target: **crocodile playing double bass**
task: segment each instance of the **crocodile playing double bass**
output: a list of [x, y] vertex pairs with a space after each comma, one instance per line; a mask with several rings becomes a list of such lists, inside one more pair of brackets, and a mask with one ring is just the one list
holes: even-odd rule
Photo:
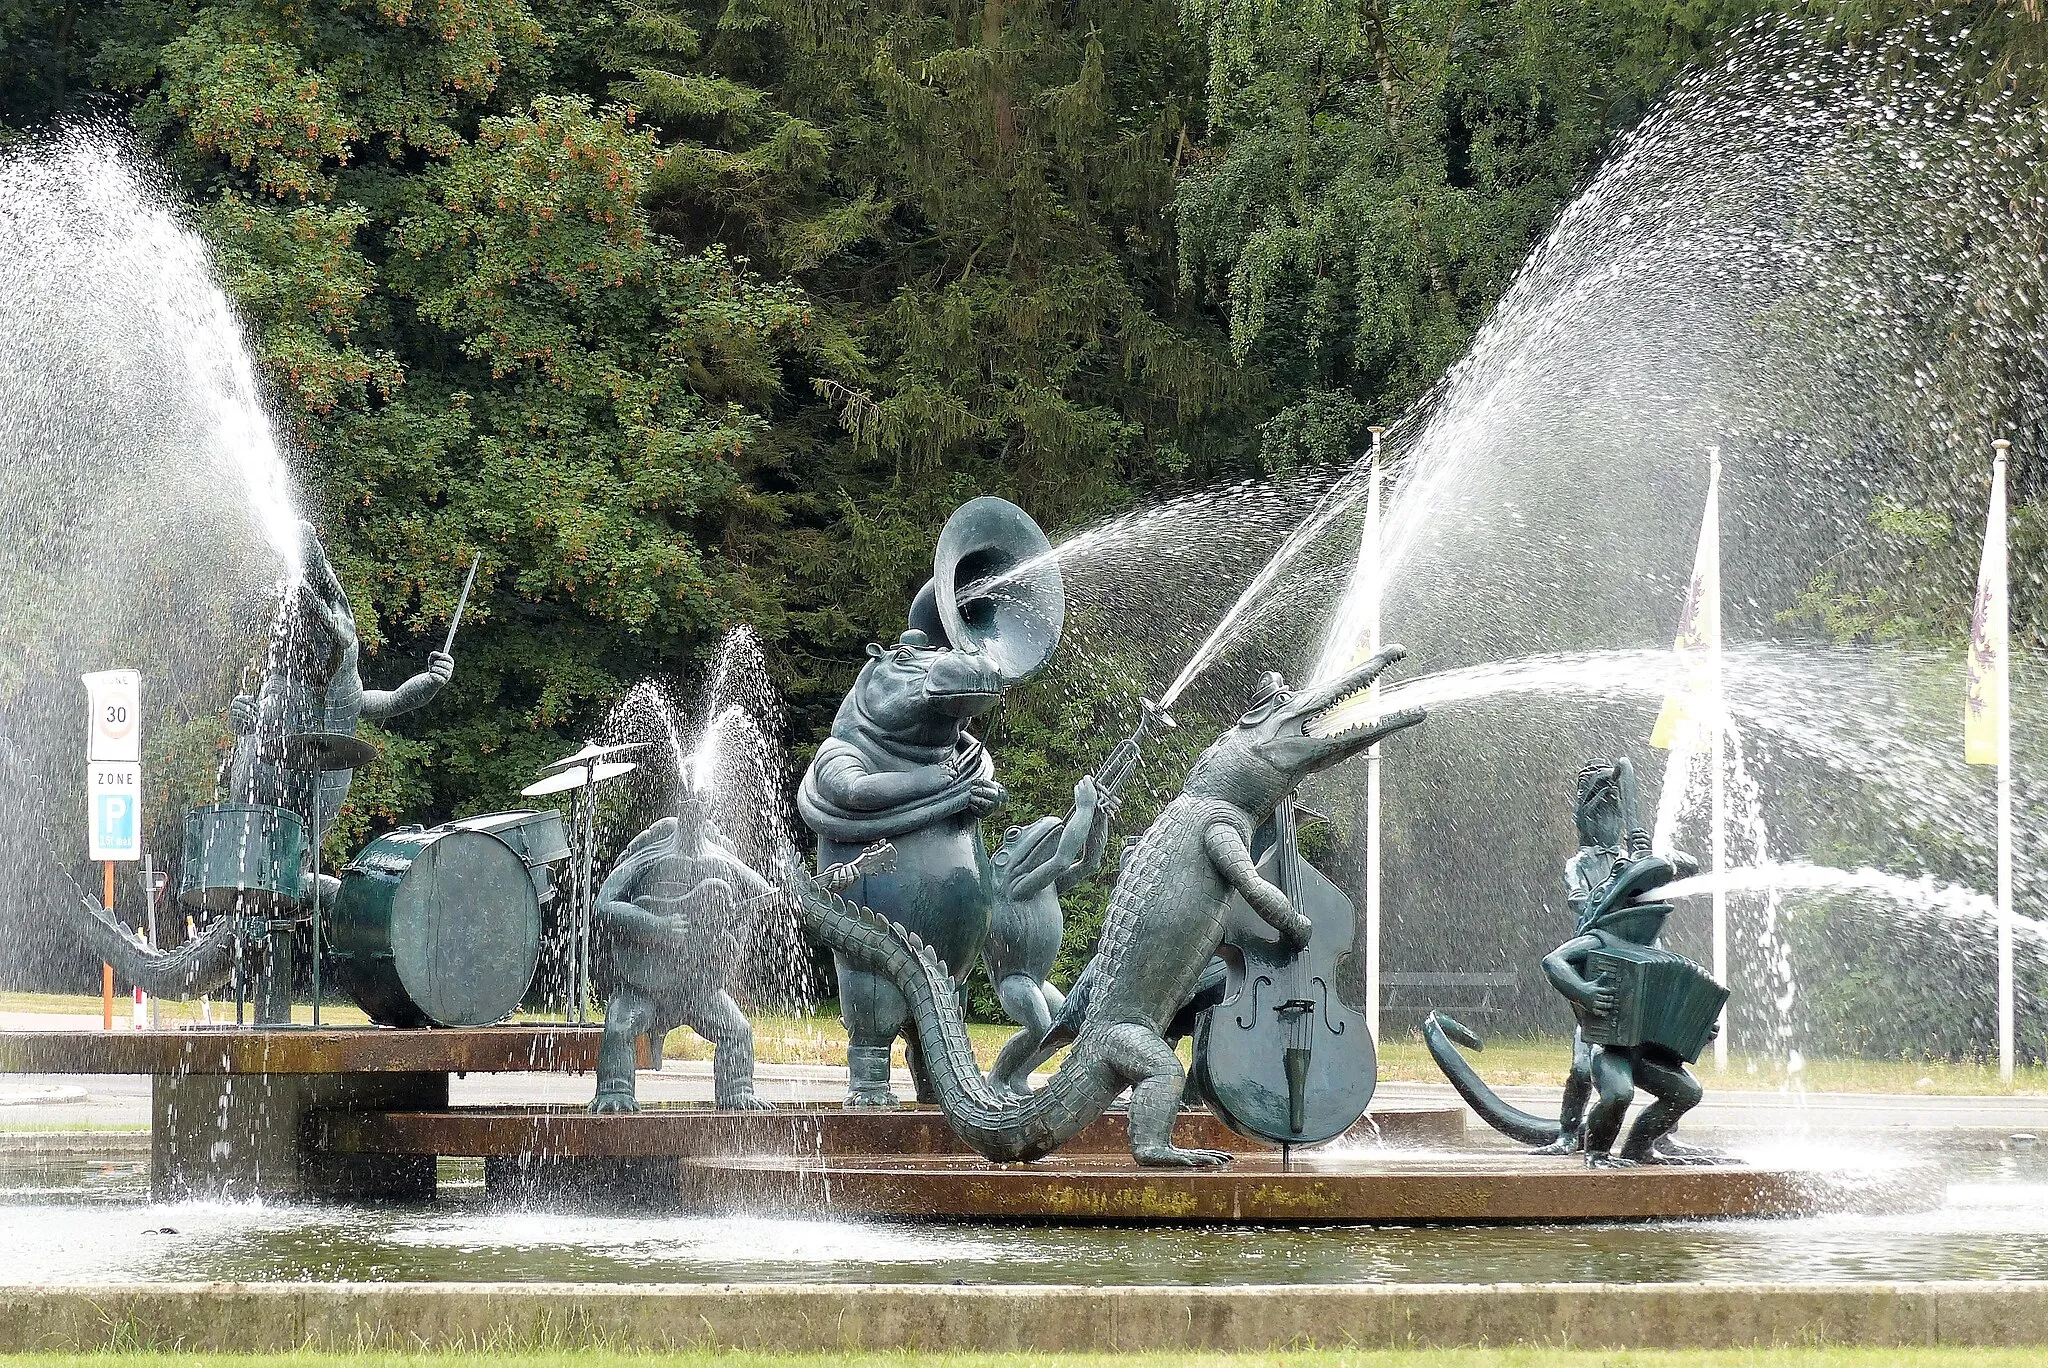
[[1260, 876], [1249, 845], [1254, 831], [1302, 781], [1423, 720], [1420, 709], [1381, 715], [1331, 735], [1317, 735], [1324, 714], [1369, 685], [1404, 652], [1393, 647], [1322, 686], [1282, 696], [1248, 713], [1203, 751], [1182, 787], [1124, 861], [1107, 915], [1090, 1009], [1066, 1058], [1049, 1084], [1023, 1099], [989, 1084], [976, 1066], [948, 968], [918, 937], [881, 915], [821, 893], [804, 898], [805, 927], [843, 957], [887, 976], [907, 1001], [937, 1098], [955, 1132], [982, 1156], [999, 1161], [1038, 1159], [1072, 1138], [1128, 1091], [1132, 1156], [1142, 1165], [1209, 1166], [1228, 1162], [1227, 1152], [1177, 1148], [1170, 1138], [1186, 1076], [1163, 1034], [1212, 963], [1234, 893], [1293, 946], [1307, 942], [1313, 927], [1282, 890]]
[[[1366, 1014], [1343, 999], [1338, 986], [1347, 978], [1356, 930], [1355, 909], [1347, 897], [1298, 852], [1296, 804], [1291, 793], [1280, 800], [1251, 843], [1261, 877], [1281, 891], [1314, 931], [1301, 945], [1268, 924], [1246, 900], [1233, 898], [1221, 941], [1228, 950], [1224, 999], [1200, 1018], [1195, 1035], [1193, 1079], [1202, 1099], [1233, 1131], [1284, 1146], [1320, 1143], [1343, 1133], [1362, 1117], [1376, 1087], [1378, 1060]], [[1261, 678], [1248, 717], [1285, 705], [1291, 693], [1279, 672]]]

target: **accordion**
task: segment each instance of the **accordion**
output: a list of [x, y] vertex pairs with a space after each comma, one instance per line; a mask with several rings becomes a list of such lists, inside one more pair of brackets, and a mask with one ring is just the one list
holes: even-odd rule
[[1587, 955], [1585, 977], [1614, 987], [1618, 1000], [1610, 1013], [1588, 1013], [1582, 1025], [1584, 1039], [1590, 1044], [1619, 1046], [1656, 1045], [1669, 1050], [1688, 1062], [1697, 1061], [1730, 994], [1705, 969], [1680, 955], [1654, 947], [1615, 944]]

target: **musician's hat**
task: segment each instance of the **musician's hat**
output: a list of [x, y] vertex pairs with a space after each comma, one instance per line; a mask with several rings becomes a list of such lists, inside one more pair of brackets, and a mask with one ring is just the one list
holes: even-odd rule
[[1276, 670], [1263, 672], [1256, 684], [1249, 707], [1240, 719], [1240, 725], [1254, 725], [1263, 720], [1282, 702], [1293, 695], [1283, 674]]

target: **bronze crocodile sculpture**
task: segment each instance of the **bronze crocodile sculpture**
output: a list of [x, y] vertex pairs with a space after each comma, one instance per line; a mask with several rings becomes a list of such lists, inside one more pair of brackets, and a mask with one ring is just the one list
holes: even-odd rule
[[1279, 889], [1258, 876], [1248, 845], [1253, 831], [1301, 781], [1424, 719], [1420, 709], [1384, 715], [1332, 736], [1313, 735], [1320, 716], [1368, 686], [1404, 652], [1394, 647], [1318, 688], [1280, 695], [1248, 713], [1203, 752], [1183, 786], [1124, 862], [1102, 933], [1099, 976], [1087, 1018], [1060, 1069], [1045, 1087], [1022, 1099], [987, 1082], [975, 1065], [948, 966], [912, 932], [867, 909], [824, 895], [804, 900], [805, 926], [845, 958], [886, 976], [907, 999], [938, 1102], [956, 1133], [982, 1156], [1004, 1162], [1044, 1157], [1079, 1132], [1129, 1090], [1131, 1152], [1141, 1165], [1208, 1166], [1228, 1161], [1224, 1151], [1179, 1149], [1170, 1137], [1184, 1087], [1184, 1069], [1162, 1035], [1203, 974], [1220, 942], [1226, 908], [1235, 892], [1281, 934], [1305, 941], [1306, 921]]

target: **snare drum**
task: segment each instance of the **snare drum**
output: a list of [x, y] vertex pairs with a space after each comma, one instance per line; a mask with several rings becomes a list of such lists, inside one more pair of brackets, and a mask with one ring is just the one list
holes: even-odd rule
[[245, 912], [262, 913], [296, 909], [303, 895], [307, 836], [305, 820], [291, 810], [267, 805], [218, 804], [196, 808], [186, 814], [179, 884], [179, 901], [189, 908], [219, 913], [241, 907]]
[[391, 1026], [482, 1026], [502, 1020], [519, 1006], [538, 964], [541, 928], [540, 899], [527, 857], [500, 835], [452, 824], [428, 830], [401, 830], [370, 843], [346, 868], [325, 928], [335, 977], [375, 1023]]

